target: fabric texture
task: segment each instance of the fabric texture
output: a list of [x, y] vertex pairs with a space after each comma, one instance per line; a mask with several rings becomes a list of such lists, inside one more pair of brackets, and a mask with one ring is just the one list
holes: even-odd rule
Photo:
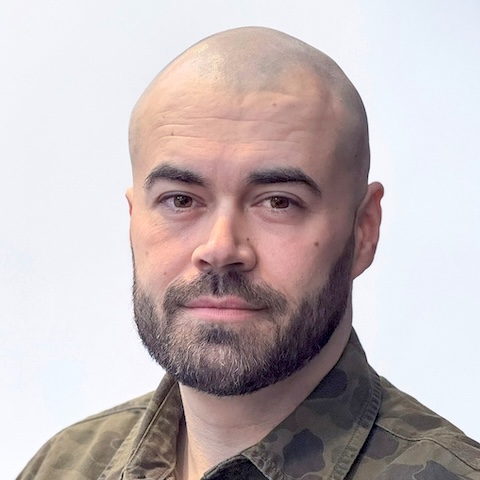
[[[206, 472], [203, 479], [302, 480], [350, 479], [361, 480], [433, 480], [480, 479], [480, 445], [467, 437], [458, 429], [382, 378], [369, 365], [356, 335], [352, 333], [350, 340], [338, 363], [299, 407], [260, 442]], [[142, 479], [169, 480], [174, 478], [177, 434], [183, 415], [178, 385], [166, 375], [156, 391], [70, 426], [48, 441], [19, 476], [17, 480], [125, 480]]]

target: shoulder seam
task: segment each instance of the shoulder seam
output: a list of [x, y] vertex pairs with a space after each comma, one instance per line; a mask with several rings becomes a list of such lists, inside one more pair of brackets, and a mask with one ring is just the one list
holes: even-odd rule
[[[453, 456], [476, 472], [480, 472], [478, 465], [473, 465], [466, 459], [460, 456], [454, 451], [442, 442], [435, 438], [429, 436], [425, 436], [413, 437], [402, 435], [376, 422], [375, 421], [375, 425], [379, 428], [389, 433], [394, 436], [406, 441], [412, 442], [427, 441], [435, 444], [441, 447], [449, 452]], [[462, 437], [459, 435], [450, 435], [453, 437], [458, 439]]]
[[127, 406], [123, 408], [116, 408], [95, 414], [90, 416], [71, 425], [72, 426], [90, 421], [107, 417], [112, 416], [119, 413], [124, 413], [129, 411], [133, 411], [137, 410], [144, 411], [147, 409], [147, 405], [130, 405], [132, 406]]
[[[143, 403], [139, 402], [138, 404], [127, 402], [123, 405], [119, 405], [95, 414], [89, 416], [73, 423], [64, 428], [55, 434], [53, 438], [56, 437], [63, 432], [73, 427], [87, 423], [93, 421], [123, 413], [130, 412], [138, 411], [139, 413], [147, 410], [148, 406], [148, 401]], [[140, 400], [140, 396], [138, 400]]]

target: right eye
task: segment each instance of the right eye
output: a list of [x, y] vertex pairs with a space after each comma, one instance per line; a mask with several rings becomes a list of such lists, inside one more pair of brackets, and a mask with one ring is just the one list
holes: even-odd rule
[[165, 199], [173, 204], [174, 208], [184, 209], [189, 208], [193, 205], [193, 201], [192, 197], [186, 195], [180, 194], [171, 197], [167, 199]]
[[202, 204], [193, 196], [182, 193], [166, 193], [158, 198], [157, 203], [160, 207], [172, 213], [186, 213], [200, 208]]

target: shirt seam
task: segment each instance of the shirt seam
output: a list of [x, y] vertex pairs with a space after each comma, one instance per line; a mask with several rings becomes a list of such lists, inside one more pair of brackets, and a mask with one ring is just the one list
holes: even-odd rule
[[100, 419], [108, 417], [113, 416], [120, 413], [125, 413], [129, 411], [133, 411], [137, 410], [138, 411], [143, 412], [148, 408], [145, 406], [141, 407], [141, 406], [134, 406], [128, 407], [120, 410], [116, 410], [112, 412], [99, 413], [76, 422], [66, 428], [74, 427], [74, 426], [86, 423]]
[[143, 446], [144, 440], [148, 435], [157, 418], [162, 414], [162, 408], [174, 390], [176, 386], [175, 382], [171, 386], [168, 391], [165, 395], [161, 402], [156, 409], [155, 413], [150, 420], [139, 440], [136, 446], [132, 451], [129, 460], [125, 466], [124, 472], [128, 472], [128, 468], [131, 464], [132, 460], [136, 457]]
[[[353, 433], [350, 437], [349, 441], [342, 452], [341, 456], [332, 470], [331, 477], [338, 480], [344, 479], [350, 470], [353, 464], [358, 457], [360, 452], [364, 445], [367, 437], [376, 423], [375, 419], [378, 415], [382, 398], [382, 391], [379, 376], [372, 370], [370, 370], [372, 383], [371, 392], [371, 397], [367, 402], [362, 412], [359, 416]], [[369, 423], [368, 429], [368, 433], [359, 448], [352, 446], [357, 440], [357, 434], [361, 428], [367, 429], [367, 427], [362, 425], [362, 419]]]
[[424, 441], [433, 443], [439, 446], [448, 452], [456, 458], [461, 462], [471, 468], [475, 472], [480, 472], [480, 468], [470, 463], [467, 459], [463, 458], [450, 448], [442, 442], [437, 439], [433, 437], [427, 436], [415, 437], [403, 435], [388, 428], [376, 422], [375, 423], [376, 427], [385, 431], [396, 437], [409, 442], [414, 443]]

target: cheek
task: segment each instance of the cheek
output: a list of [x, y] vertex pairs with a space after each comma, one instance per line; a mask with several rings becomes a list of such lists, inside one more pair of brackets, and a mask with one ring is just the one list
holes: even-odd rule
[[132, 218], [131, 225], [131, 239], [137, 277], [138, 281], [146, 287], [152, 283], [161, 288], [171, 282], [173, 278], [182, 273], [189, 264], [192, 252], [187, 239], [178, 234], [169, 233], [160, 225], [155, 225], [148, 222]]
[[259, 247], [258, 253], [259, 259], [259, 276], [276, 289], [287, 295], [291, 301], [296, 301], [310, 292], [321, 288], [327, 282], [331, 267], [336, 257], [335, 248], [335, 242], [310, 236], [304, 235], [295, 236], [287, 240], [273, 239], [264, 247]]

